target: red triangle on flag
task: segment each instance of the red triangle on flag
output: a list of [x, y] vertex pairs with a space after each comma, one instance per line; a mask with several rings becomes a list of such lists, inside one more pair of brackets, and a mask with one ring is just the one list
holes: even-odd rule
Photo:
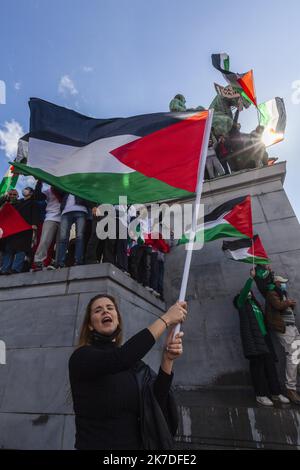
[[111, 154], [124, 164], [146, 176], [160, 180], [174, 187], [182, 189], [191, 192], [195, 192], [197, 183], [198, 169], [202, 144], [205, 132], [205, 126], [209, 115], [208, 111], [192, 114], [176, 123], [147, 135], [113, 150]]
[[245, 93], [253, 103], [256, 107], [257, 106], [256, 95], [254, 85], [253, 70], [249, 70], [251, 71], [246, 72], [242, 77], [237, 80], [239, 84], [242, 88]]
[[240, 232], [250, 238], [253, 238], [252, 214], [251, 203], [251, 198], [249, 194], [241, 203], [235, 205], [235, 206], [229, 213], [224, 216], [225, 221], [226, 220], [234, 227]]
[[255, 235], [253, 238], [253, 243], [251, 247], [249, 247], [248, 251], [249, 255], [262, 258], [268, 259], [268, 256], [258, 235]]
[[32, 229], [32, 226], [28, 224], [20, 214], [11, 204], [7, 202], [2, 207], [0, 210], [0, 238], [4, 238], [26, 230]]

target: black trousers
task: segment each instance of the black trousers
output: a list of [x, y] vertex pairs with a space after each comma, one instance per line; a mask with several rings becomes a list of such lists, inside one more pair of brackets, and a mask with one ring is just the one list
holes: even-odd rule
[[158, 257], [158, 253], [156, 252], [152, 252], [151, 255], [151, 268], [150, 283], [150, 287], [154, 289], [157, 293], [159, 289], [159, 270]]
[[274, 360], [271, 354], [264, 354], [262, 355], [255, 356], [249, 360], [250, 372], [256, 396], [262, 396], [279, 395], [281, 392], [281, 388], [279, 382], [276, 368]]
[[115, 264], [116, 258], [116, 240], [107, 238], [101, 241], [97, 236], [96, 231], [96, 227], [99, 220], [98, 218], [93, 218], [92, 223], [91, 234], [87, 245], [85, 257], [85, 264], [92, 264], [96, 263], [102, 259], [102, 262], [108, 263]]
[[117, 239], [116, 242], [116, 266], [123, 271], [129, 272], [128, 271], [128, 266], [127, 245], [127, 239]]
[[136, 281], [146, 286], [150, 286], [151, 266], [151, 247], [144, 245], [137, 245], [132, 248], [131, 252], [130, 261], [130, 267], [131, 271], [130, 273], [133, 279], [138, 280]]

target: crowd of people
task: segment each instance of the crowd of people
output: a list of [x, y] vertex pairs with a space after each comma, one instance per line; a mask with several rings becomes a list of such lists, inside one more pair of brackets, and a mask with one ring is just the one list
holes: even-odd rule
[[0, 247], [2, 258], [0, 274], [5, 275], [29, 271], [51, 270], [84, 264], [111, 263], [123, 271], [126, 275], [130, 276], [156, 296], [164, 300], [163, 287], [164, 266], [165, 256], [170, 250], [170, 244], [162, 238], [161, 231], [157, 234], [157, 238], [151, 234], [150, 220], [147, 213], [143, 215], [137, 229], [137, 236], [124, 238], [118, 235], [127, 231], [127, 226], [146, 208], [138, 211], [132, 206], [125, 212], [126, 206], [115, 205], [116, 227], [116, 236], [103, 238], [99, 232], [98, 222], [104, 217], [98, 214], [98, 204], [80, 198], [71, 194], [63, 192], [52, 186], [43, 189], [43, 183], [39, 180], [34, 189], [28, 186], [22, 190], [23, 198], [19, 198], [18, 191], [12, 188], [0, 201], [0, 208], [6, 203], [11, 203], [29, 225], [31, 229], [20, 232], [2, 239]]
[[[284, 404], [291, 402], [300, 406], [300, 396], [297, 392], [297, 379], [299, 359], [300, 336], [295, 319], [295, 311], [296, 301], [290, 298], [287, 292], [288, 279], [273, 272], [270, 265], [258, 265], [250, 271], [250, 276], [241, 292], [234, 297], [234, 306], [239, 310], [241, 340], [244, 354], [249, 361], [250, 373], [256, 397], [256, 401], [261, 405], [270, 407], [277, 402]], [[285, 392], [282, 391], [275, 363], [278, 359], [272, 341], [272, 336], [277, 338], [284, 351], [285, 357]], [[265, 300], [265, 309], [260, 304], [252, 290], [253, 281], [255, 281], [258, 289]]]
[[262, 139], [262, 134], [265, 128], [259, 125], [249, 134], [240, 133], [240, 124], [234, 122], [231, 131], [226, 135], [220, 135], [216, 137], [213, 128], [210, 137], [207, 156], [205, 174], [205, 179], [210, 180], [220, 176], [232, 174], [232, 173], [247, 169], [259, 168], [274, 163], [275, 159], [269, 159], [267, 151]]

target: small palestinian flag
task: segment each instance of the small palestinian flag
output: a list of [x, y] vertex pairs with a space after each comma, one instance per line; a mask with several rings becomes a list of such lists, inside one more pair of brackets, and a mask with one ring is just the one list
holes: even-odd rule
[[[251, 70], [245, 73], [240, 74], [238, 73], [234, 73], [229, 71], [229, 56], [226, 54], [212, 54], [212, 65], [223, 74], [224, 79], [235, 89], [239, 91], [242, 96], [249, 100], [257, 107], [257, 103], [255, 89], [254, 84], [253, 71]], [[222, 56], [228, 56], [228, 68], [223, 67], [224, 63]]]
[[212, 57], [212, 63], [214, 67], [218, 70], [222, 72], [225, 71], [229, 71], [230, 63], [229, 55], [225, 53], [220, 53], [218, 54], [212, 54], [211, 59]]
[[7, 193], [10, 189], [14, 189], [17, 183], [18, 177], [18, 175], [14, 175], [13, 170], [14, 172], [14, 167], [11, 165], [5, 174], [0, 184], [0, 197], [1, 197]]
[[124, 118], [94, 119], [37, 98], [31, 98], [29, 104], [31, 113], [30, 118], [29, 148], [27, 165], [15, 162], [15, 168], [25, 175], [30, 175], [62, 190], [99, 204], [104, 203], [119, 204], [119, 196], [127, 196], [128, 204], [150, 202], [190, 196], [196, 192], [199, 168], [203, 168], [206, 159], [202, 158], [205, 138], [210, 133], [211, 111], [175, 113], [156, 113]]
[[284, 102], [282, 98], [276, 97], [274, 99], [267, 101], [263, 103], [258, 106], [259, 114], [259, 124], [265, 127], [263, 135], [263, 139], [266, 146], [270, 146], [283, 140], [286, 126], [286, 112]]
[[262, 243], [258, 235], [254, 235], [253, 240], [249, 239], [241, 239], [233, 241], [224, 241], [222, 247], [223, 250], [229, 258], [233, 260], [247, 263], [258, 264], [269, 264], [270, 262], [267, 255]]
[[0, 209], [0, 239], [13, 235], [17, 233], [32, 229], [32, 226], [28, 224], [20, 214], [17, 209], [14, 208], [10, 203], [6, 202]]
[[[204, 241], [207, 242], [226, 237], [236, 237], [253, 238], [251, 196], [246, 196], [233, 199], [219, 206], [210, 213], [204, 217], [204, 224], [196, 230], [195, 241], [202, 241], [203, 237], [203, 228], [204, 230]], [[189, 238], [190, 230], [178, 241], [178, 244], [183, 244], [189, 242]]]

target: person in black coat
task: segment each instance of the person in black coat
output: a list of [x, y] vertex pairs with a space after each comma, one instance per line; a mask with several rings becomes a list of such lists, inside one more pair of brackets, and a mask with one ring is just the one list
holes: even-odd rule
[[165, 330], [185, 320], [187, 313], [185, 302], [178, 302], [149, 326], [136, 334], [121, 346], [122, 336], [122, 319], [115, 300], [111, 295], [101, 294], [92, 298], [88, 304], [80, 335], [79, 346], [73, 353], [69, 361], [69, 374], [75, 414], [76, 430], [75, 449], [113, 450], [164, 449], [172, 448], [177, 426], [177, 409], [170, 389], [173, 376], [172, 369], [174, 360], [182, 354], [182, 331], [174, 337], [173, 329], [170, 329], [164, 350], [160, 369], [157, 376], [141, 359], [145, 356]]
[[256, 397], [256, 401], [261, 405], [268, 406], [273, 406], [273, 401], [277, 401], [281, 403], [289, 403], [288, 399], [282, 395], [275, 364], [275, 354], [271, 339], [266, 328], [263, 311], [259, 303], [256, 299], [251, 289], [254, 277], [256, 276], [255, 269], [251, 269], [250, 276], [241, 292], [234, 298], [234, 305], [239, 311], [241, 339], [244, 355], [249, 361], [250, 373], [252, 380]]

